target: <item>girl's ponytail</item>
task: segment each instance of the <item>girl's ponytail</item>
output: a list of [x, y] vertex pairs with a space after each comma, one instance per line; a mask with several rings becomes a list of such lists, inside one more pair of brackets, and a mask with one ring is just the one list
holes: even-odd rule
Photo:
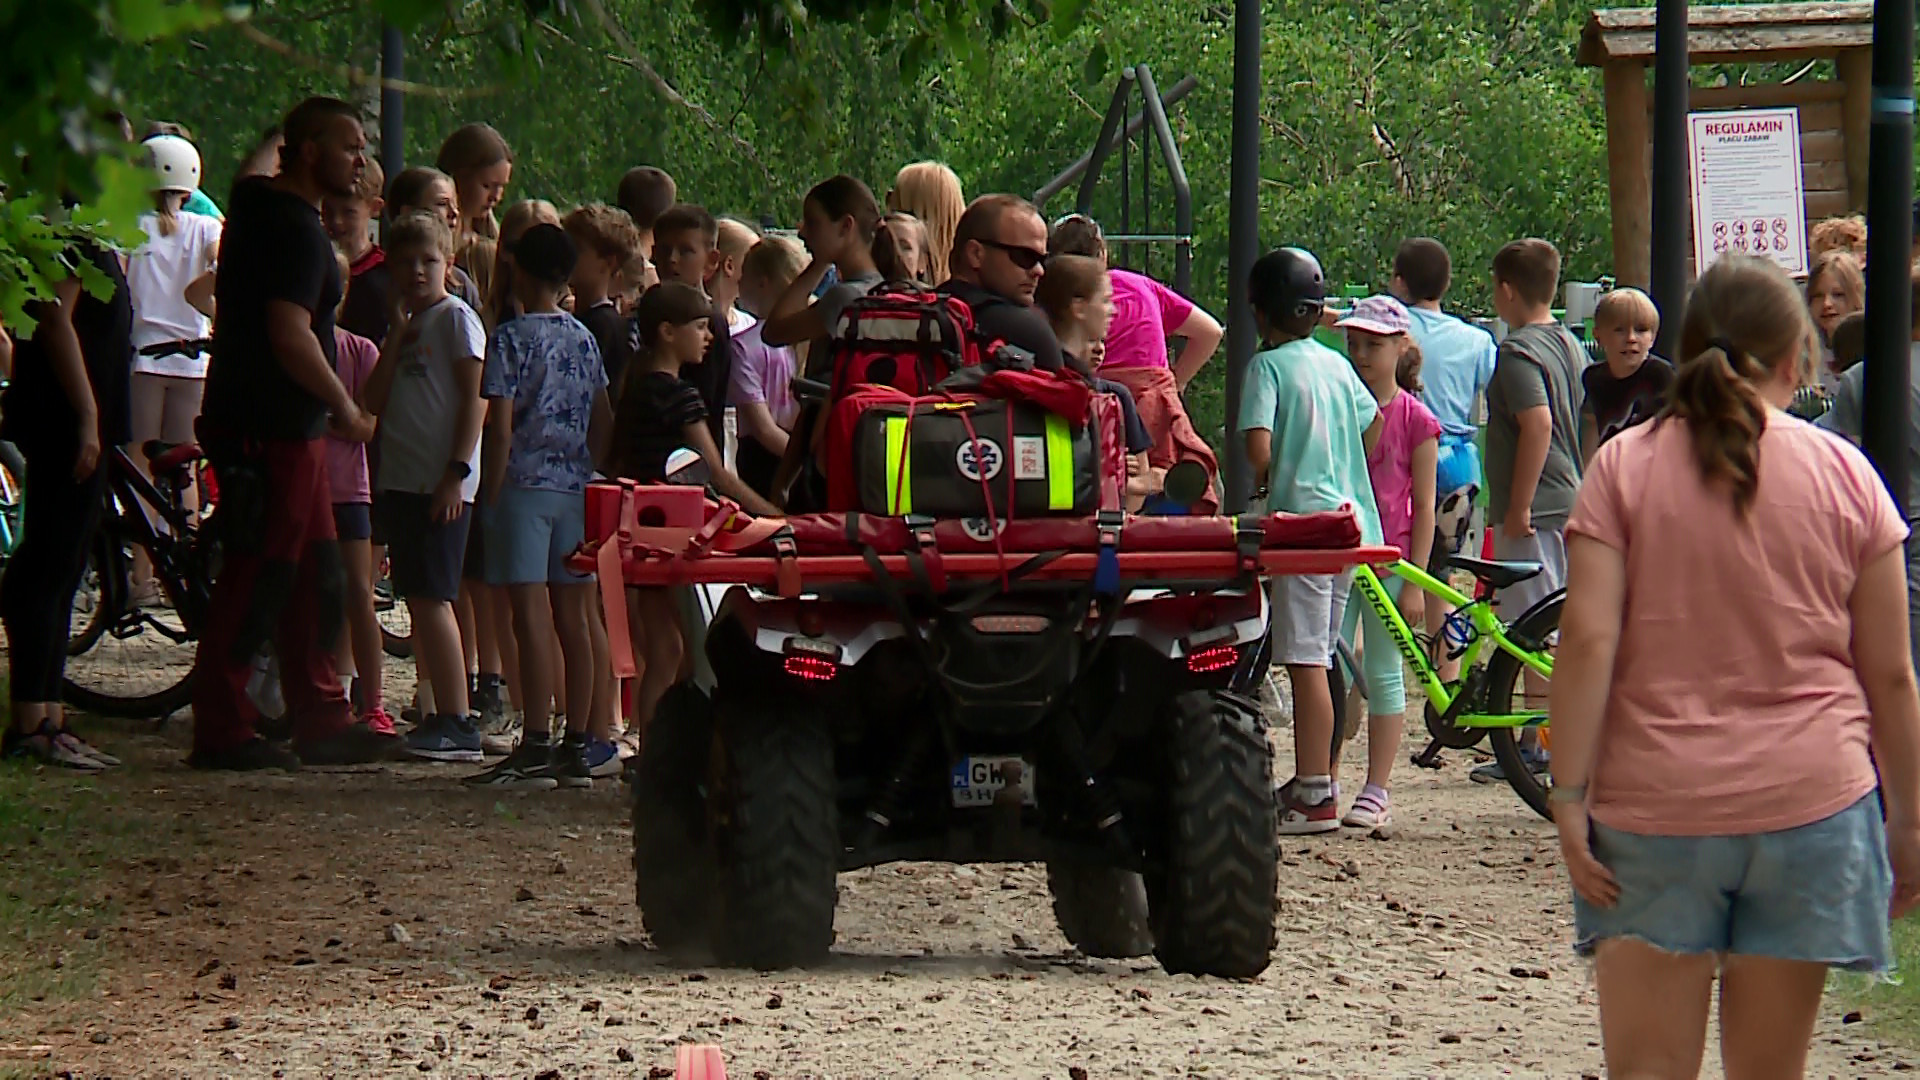
[[1723, 256], [1696, 283], [1689, 298], [1681, 341], [1682, 355], [1661, 421], [1676, 417], [1686, 421], [1696, 462], [1704, 479], [1725, 481], [1730, 487], [1736, 512], [1744, 515], [1755, 499], [1759, 478], [1759, 442], [1768, 418], [1757, 387], [1783, 365], [1803, 367], [1814, 338], [1806, 310], [1791, 279], [1773, 262], [1748, 256]]
[[1424, 385], [1419, 375], [1423, 365], [1423, 354], [1418, 344], [1409, 335], [1404, 342], [1402, 351], [1396, 365], [1395, 377], [1396, 383], [1402, 391], [1418, 395], [1424, 392]]

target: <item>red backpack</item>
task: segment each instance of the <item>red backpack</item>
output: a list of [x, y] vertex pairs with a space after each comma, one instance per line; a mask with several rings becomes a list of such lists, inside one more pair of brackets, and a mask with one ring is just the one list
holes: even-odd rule
[[915, 398], [932, 393], [937, 385], [958, 369], [980, 363], [982, 355], [970, 306], [962, 299], [928, 291], [914, 283], [883, 283], [866, 296], [847, 303], [827, 340], [832, 374], [831, 401], [840, 401], [862, 384], [889, 386]]

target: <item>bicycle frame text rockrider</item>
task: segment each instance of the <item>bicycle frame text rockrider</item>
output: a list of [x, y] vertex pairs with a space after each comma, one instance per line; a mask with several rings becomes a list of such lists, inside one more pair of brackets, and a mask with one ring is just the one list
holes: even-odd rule
[[[1461, 662], [1462, 677], [1454, 683], [1441, 680], [1423, 643], [1409, 627], [1373, 567], [1363, 565], [1355, 569], [1354, 584], [1386, 628], [1399, 653], [1418, 679], [1426, 697], [1425, 724], [1433, 742], [1413, 760], [1432, 767], [1440, 748], [1467, 749], [1487, 738], [1511, 786], [1535, 812], [1551, 817], [1546, 779], [1536, 774], [1521, 752], [1519, 733], [1528, 728], [1544, 730], [1547, 720], [1546, 701], [1528, 701], [1524, 681], [1527, 672], [1550, 681], [1554, 664], [1551, 652], [1565, 591], [1551, 593], [1509, 623], [1497, 614], [1491, 597], [1470, 597], [1403, 559], [1385, 567], [1386, 571], [1452, 607], [1439, 644]], [[1498, 588], [1539, 574], [1538, 565], [1462, 560], [1462, 565]]]

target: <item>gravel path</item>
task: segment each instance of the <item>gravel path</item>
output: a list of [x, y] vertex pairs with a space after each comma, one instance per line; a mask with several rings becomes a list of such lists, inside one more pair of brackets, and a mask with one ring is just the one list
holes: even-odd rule
[[[1598, 1076], [1598, 1026], [1586, 969], [1568, 950], [1570, 912], [1550, 833], [1507, 789], [1469, 784], [1463, 754], [1441, 773], [1405, 768], [1390, 839], [1343, 835], [1284, 843], [1278, 951], [1268, 972], [1247, 983], [1166, 976], [1148, 962], [1089, 962], [1068, 952], [1051, 919], [1043, 874], [1033, 867], [901, 865], [843, 875], [835, 959], [822, 970], [768, 974], [672, 966], [646, 948], [634, 905], [622, 790], [605, 782], [594, 791], [503, 795], [461, 791], [452, 769], [402, 766], [271, 776], [205, 776], [184, 770], [176, 747], [151, 734], [107, 739], [131, 764], [105, 781], [151, 837], [138, 856], [104, 868], [121, 916], [99, 933], [108, 966], [98, 996], [5, 1018], [0, 1067], [88, 1076], [359, 1076], [396, 1073], [504, 1077], [665, 1077], [679, 1042], [720, 1043], [734, 1078]], [[1824, 1015], [1812, 1075], [1853, 1078], [1905, 1071], [1920, 1056], [1876, 1045], [1868, 1025], [1843, 1025], [1838, 1001]]]

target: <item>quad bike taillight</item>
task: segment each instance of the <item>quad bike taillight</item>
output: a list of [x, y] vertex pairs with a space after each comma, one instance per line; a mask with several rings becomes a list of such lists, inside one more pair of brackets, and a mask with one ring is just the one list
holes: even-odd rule
[[788, 675], [810, 682], [826, 682], [835, 679], [839, 672], [840, 647], [835, 643], [800, 637], [789, 637], [784, 646], [784, 670]]
[[1233, 645], [1217, 645], [1197, 649], [1188, 653], [1187, 662], [1190, 672], [1197, 674], [1208, 674], [1232, 667], [1240, 661], [1240, 647]]

